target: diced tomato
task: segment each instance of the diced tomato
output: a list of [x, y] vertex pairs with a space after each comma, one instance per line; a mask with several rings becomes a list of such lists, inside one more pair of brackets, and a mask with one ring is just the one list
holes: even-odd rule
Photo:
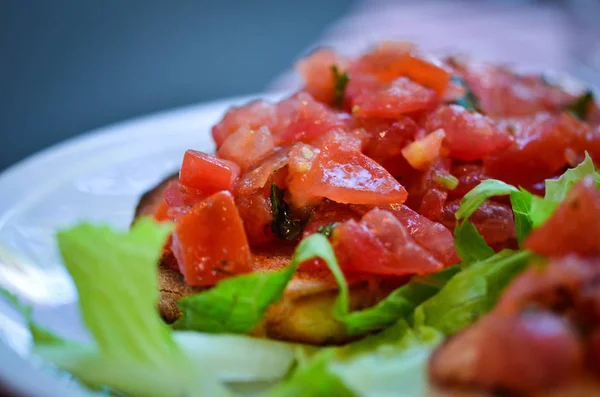
[[381, 89], [373, 91], [364, 91], [355, 96], [352, 103], [352, 112], [355, 117], [392, 118], [397, 118], [403, 115], [433, 107], [438, 99], [435, 92], [404, 77], [400, 77], [387, 84]]
[[380, 207], [391, 212], [402, 224], [408, 231], [413, 239], [426, 250], [430, 252], [439, 260], [447, 266], [458, 263], [459, 259], [454, 246], [454, 238], [451, 232], [440, 223], [434, 222], [419, 214], [404, 205], [391, 205]]
[[183, 163], [180, 172], [179, 180], [181, 184], [187, 187], [197, 189], [209, 194], [223, 190], [230, 190], [234, 182], [240, 173], [240, 169], [238, 165], [230, 161], [217, 158], [199, 151], [191, 150], [187, 150], [184, 156]]
[[569, 145], [586, 135], [586, 127], [566, 113], [555, 115], [547, 113], [540, 113], [535, 116], [504, 121], [503, 125], [512, 131], [515, 139], [511, 145], [503, 150], [491, 156], [484, 158], [485, 169], [489, 176], [512, 184], [531, 185], [557, 175], [567, 163], [565, 152]]
[[378, 78], [382, 81], [390, 81], [398, 77], [403, 76], [407, 77], [416, 82], [426, 87], [433, 89], [439, 97], [443, 94], [447, 87], [451, 76], [450, 72], [446, 70], [442, 67], [417, 57], [408, 52], [388, 65], [378, 74]]
[[161, 222], [165, 221], [169, 221], [172, 219], [168, 216], [167, 212], [169, 208], [168, 204], [164, 201], [163, 201], [156, 210], [154, 214], [154, 219], [157, 221]]
[[363, 153], [379, 163], [394, 176], [400, 176], [412, 171], [410, 167], [402, 155], [401, 150], [408, 142], [414, 138], [419, 127], [410, 117], [403, 116], [399, 119], [394, 121], [363, 119], [355, 119], [356, 126], [365, 130], [367, 137]]
[[221, 121], [212, 128], [212, 135], [217, 147], [221, 146], [228, 136], [236, 132], [242, 127], [249, 129], [256, 129], [265, 126], [272, 131], [278, 124], [278, 120], [275, 106], [262, 100], [257, 100], [239, 107], [235, 107], [228, 110]]
[[287, 150], [281, 149], [271, 155], [253, 169], [249, 171], [237, 181], [234, 189], [236, 194], [247, 195], [263, 188], [274, 175], [280, 173], [287, 165], [289, 161]]
[[412, 167], [418, 170], [424, 170], [430, 167], [439, 157], [441, 152], [442, 142], [446, 136], [443, 129], [438, 129], [422, 138], [410, 143], [402, 149], [402, 154], [404, 157]]
[[375, 209], [365, 215], [359, 223], [352, 220], [348, 221], [335, 228], [332, 237], [333, 244], [340, 262], [340, 266], [345, 270], [358, 271], [379, 274], [399, 275], [412, 274], [425, 274], [439, 270], [444, 266], [414, 241], [405, 228], [393, 215], [386, 211]]
[[450, 339], [434, 356], [430, 364], [430, 376], [442, 384], [454, 384], [458, 381], [457, 388], [462, 385], [483, 390], [499, 389], [505, 390], [514, 395], [551, 395], [553, 390], [581, 379], [585, 356], [585, 350], [580, 337], [574, 328], [558, 314], [542, 311], [531, 310], [528, 312], [509, 315], [494, 312]]
[[448, 192], [449, 198], [462, 198], [467, 193], [484, 180], [489, 179], [489, 177], [485, 174], [485, 170], [481, 164], [474, 164], [470, 163], [464, 164], [455, 164], [450, 171], [451, 175], [455, 176], [459, 182], [456, 188]]
[[426, 127], [428, 131], [432, 131], [442, 128], [446, 134], [445, 142], [450, 151], [450, 156], [456, 158], [469, 161], [480, 159], [487, 155], [497, 152], [510, 145], [512, 141], [511, 136], [506, 132], [496, 128], [493, 120], [476, 112], [470, 112], [461, 106], [455, 105], [441, 106], [428, 120]]
[[334, 88], [335, 80], [332, 68], [335, 65], [341, 74], [346, 67], [346, 60], [337, 54], [333, 50], [326, 48], [320, 48], [300, 60], [296, 64], [296, 68], [304, 79], [306, 85], [305, 89], [309, 93], [318, 101], [328, 104], [333, 104], [335, 97], [335, 92]]
[[308, 176], [316, 157], [320, 150], [306, 144], [298, 143], [291, 148], [289, 155], [289, 159], [288, 176], [286, 182], [290, 196], [291, 203], [295, 208], [300, 208], [318, 203], [322, 197], [316, 197], [306, 189]]
[[271, 203], [268, 197], [268, 189], [263, 189], [263, 191], [259, 191], [252, 194], [237, 196], [235, 200], [240, 216], [243, 221], [244, 227], [249, 243], [253, 246], [263, 244], [274, 239], [271, 229], [271, 225], [273, 221], [273, 217]]
[[436, 161], [432, 164], [423, 172], [414, 175], [409, 179], [405, 179], [409, 195], [405, 204], [427, 218], [435, 221], [439, 220], [442, 213], [444, 205], [448, 196], [448, 188], [438, 183], [438, 177], [449, 174], [451, 162], [448, 158], [444, 158]]
[[596, 254], [600, 252], [600, 193], [595, 186], [595, 179], [593, 175], [584, 178], [573, 187], [551, 217], [541, 226], [530, 233], [524, 243], [526, 248], [545, 256], [561, 256], [573, 253], [584, 255]]
[[164, 194], [166, 204], [170, 207], [177, 207], [192, 206], [208, 197], [208, 195], [197, 189], [187, 187], [183, 185], [178, 181], [171, 181], [165, 189]]
[[279, 132], [276, 136], [276, 141], [278, 144], [293, 143], [300, 141], [307, 142], [331, 130], [338, 128], [346, 128], [349, 123], [349, 118], [346, 114], [335, 111], [323, 104], [316, 101], [307, 93], [301, 92], [279, 103], [277, 109], [280, 124], [278, 128]]
[[403, 203], [407, 196], [406, 190], [382, 167], [374, 161], [361, 153], [341, 145], [331, 144], [322, 148], [320, 153], [315, 157], [299, 188], [303, 190], [304, 194], [314, 197], [324, 197], [339, 203], [358, 204], [376, 204]]
[[360, 214], [349, 206], [328, 201], [325, 201], [318, 206], [314, 211], [309, 221], [304, 228], [303, 233], [303, 238], [318, 232], [319, 227], [334, 223], [341, 223], [351, 219], [359, 220]]
[[270, 131], [267, 127], [263, 127], [256, 129], [251, 129], [243, 127], [229, 136], [222, 144], [217, 153], [220, 158], [231, 161], [240, 166], [242, 172], [246, 171], [247, 169], [256, 164], [270, 154], [274, 148], [274, 141]]
[[408, 54], [415, 49], [414, 43], [395, 41], [385, 41], [375, 46], [375, 47], [370, 51], [363, 55], [350, 65], [350, 71], [353, 75], [357, 73], [369, 74], [374, 76], [379, 74], [400, 58]]
[[[470, 220], [491, 247], [502, 246], [516, 238], [513, 214], [511, 206], [493, 201], [486, 201], [471, 215]], [[454, 230], [456, 223], [455, 213], [460, 206], [460, 200], [456, 199], [446, 203], [440, 222], [446, 226], [449, 230]]]
[[539, 112], [560, 110], [573, 101], [574, 97], [559, 87], [549, 84], [539, 75], [523, 75], [515, 73], [502, 66], [478, 64], [469, 67], [463, 72], [463, 76], [479, 101], [479, 105], [485, 113], [493, 117], [521, 116], [532, 115]]
[[357, 151], [361, 151], [363, 144], [368, 139], [367, 134], [363, 129], [356, 129], [351, 131], [347, 131], [339, 129], [334, 129], [308, 142], [313, 146], [318, 147], [331, 143], [340, 144]]
[[251, 272], [251, 261], [250, 252], [243, 224], [231, 193], [227, 192], [219, 192], [199, 203], [177, 221], [173, 237], [173, 251], [178, 262], [180, 270], [184, 277], [187, 285], [194, 286], [204, 286], [213, 285], [221, 279], [238, 274]]

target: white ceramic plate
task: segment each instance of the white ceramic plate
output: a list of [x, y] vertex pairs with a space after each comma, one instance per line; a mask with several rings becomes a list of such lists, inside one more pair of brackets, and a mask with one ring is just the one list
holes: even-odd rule
[[[139, 196], [167, 175], [177, 170], [185, 150], [191, 148], [207, 151], [214, 150], [209, 128], [219, 120], [228, 107], [250, 101], [253, 97], [243, 97], [203, 104], [125, 122], [89, 133], [50, 148], [14, 166], [0, 175], [0, 285], [34, 306], [36, 320], [63, 335], [78, 339], [87, 337], [78, 315], [75, 289], [59, 258], [55, 242], [55, 230], [83, 220], [106, 223], [119, 228], [126, 229], [131, 221]], [[0, 384], [7, 384], [9, 389], [27, 396], [90, 395], [87, 391], [77, 390], [73, 382], [65, 382], [64, 376], [60, 380], [39, 369], [40, 365], [28, 359], [29, 335], [16, 313], [0, 298]]]

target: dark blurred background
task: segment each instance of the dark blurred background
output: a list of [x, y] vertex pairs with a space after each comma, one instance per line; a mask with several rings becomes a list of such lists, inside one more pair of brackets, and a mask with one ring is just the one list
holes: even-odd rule
[[275, 0], [246, 1], [242, 0], [187, 1], [151, 0], [105, 0], [101, 1], [73, 0], [0, 0], [0, 170], [34, 152], [54, 143], [88, 130], [128, 118], [183, 105], [225, 97], [259, 92], [276, 76], [284, 71], [297, 56], [318, 38], [327, 25], [344, 13], [351, 5], [351, 0], [305, 0], [298, 2]]

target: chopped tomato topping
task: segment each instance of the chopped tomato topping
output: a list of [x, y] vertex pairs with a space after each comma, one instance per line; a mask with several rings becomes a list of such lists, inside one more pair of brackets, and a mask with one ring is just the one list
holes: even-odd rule
[[417, 57], [409, 53], [405, 53], [397, 59], [389, 64], [377, 75], [380, 80], [386, 82], [402, 76], [407, 77], [416, 82], [424, 86], [432, 89], [436, 92], [438, 96], [442, 95], [446, 89], [450, 80], [451, 74], [442, 67]]
[[170, 221], [171, 219], [168, 215], [167, 213], [169, 208], [168, 204], [164, 201], [162, 201], [158, 208], [156, 210], [154, 214], [154, 219], [160, 222], [166, 221]]
[[390, 118], [397, 118], [405, 114], [423, 110], [430, 108], [436, 103], [437, 99], [435, 92], [405, 77], [401, 77], [394, 80], [378, 90], [372, 91], [364, 91], [355, 96], [352, 103], [352, 112], [355, 117]]
[[409, 144], [401, 150], [404, 157], [413, 168], [420, 170], [424, 170], [430, 167], [433, 163], [440, 155], [442, 142], [446, 136], [444, 130], [439, 129]]
[[251, 264], [250, 251], [243, 224], [231, 193], [227, 192], [219, 192], [197, 204], [177, 221], [173, 237], [172, 248], [186, 283], [192, 286], [200, 286], [213, 285], [223, 278], [238, 274], [246, 273], [251, 271]]
[[341, 145], [331, 144], [322, 148], [320, 153], [315, 156], [300, 185], [305, 194], [314, 197], [324, 197], [339, 203], [356, 204], [377, 204], [402, 203], [406, 200], [407, 192], [386, 170], [374, 161], [361, 153]]
[[228, 136], [234, 133], [242, 127], [249, 129], [256, 129], [265, 126], [272, 131], [278, 124], [278, 120], [275, 105], [269, 103], [261, 100], [257, 100], [240, 107], [235, 107], [231, 109], [226, 113], [221, 121], [212, 128], [212, 135], [217, 147], [221, 146]]
[[444, 265], [414, 241], [407, 230], [390, 212], [374, 209], [366, 214], [360, 222], [350, 220], [340, 225], [334, 229], [332, 237], [333, 244], [340, 262], [340, 266], [345, 270], [358, 271], [367, 273], [397, 275], [414, 274], [424, 274], [440, 270]]
[[445, 142], [450, 150], [450, 156], [464, 160], [475, 160], [480, 159], [487, 155], [494, 153], [510, 145], [512, 141], [510, 134], [504, 131], [498, 130], [494, 124], [493, 120], [478, 113], [468, 111], [461, 106], [455, 105], [441, 106], [436, 113], [431, 115], [427, 123], [427, 130], [432, 131], [442, 128], [445, 132], [446, 136]]
[[286, 167], [289, 161], [287, 150], [281, 149], [264, 160], [263, 162], [253, 169], [249, 171], [236, 181], [235, 190], [236, 194], [246, 195], [254, 192], [262, 188], [267, 185], [269, 179]]
[[220, 158], [234, 162], [244, 171], [256, 164], [272, 152], [274, 148], [274, 140], [268, 128], [263, 126], [257, 129], [241, 128], [227, 138], [218, 150], [217, 154]]
[[586, 136], [588, 130], [585, 125], [566, 113], [555, 115], [548, 113], [539, 113], [535, 116], [506, 120], [500, 125], [504, 128], [511, 131], [514, 136], [514, 141], [505, 149], [484, 159], [485, 168], [490, 177], [502, 180], [515, 185], [530, 185], [561, 173], [561, 169], [567, 164], [566, 149], [571, 146], [577, 146], [580, 150], [589, 146], [585, 144], [580, 144], [582, 137]]
[[596, 254], [600, 252], [600, 193], [595, 186], [595, 176], [588, 176], [574, 186], [569, 192], [562, 203], [558, 207], [553, 215], [540, 227], [529, 234], [524, 244], [526, 248], [545, 256], [561, 256], [570, 253], [577, 253], [583, 255]]
[[330, 105], [334, 103], [335, 97], [335, 78], [331, 67], [336, 66], [340, 73], [345, 69], [347, 61], [341, 57], [332, 50], [327, 48], [322, 48], [313, 52], [296, 63], [296, 68], [304, 79], [306, 86], [306, 91], [312, 95], [317, 100]]
[[179, 180], [181, 184], [187, 187], [200, 190], [209, 194], [223, 190], [230, 190], [234, 181], [236, 180], [240, 172], [239, 166], [232, 162], [225, 160], [194, 150], [189, 150], [185, 153], [182, 166], [180, 172]]
[[242, 218], [247, 237], [250, 244], [254, 246], [262, 244], [271, 241], [274, 237], [271, 231], [271, 224], [273, 221], [273, 215], [270, 201], [266, 192], [260, 191], [247, 195], [238, 195], [235, 201], [241, 218]]
[[316, 101], [308, 93], [300, 93], [286, 100], [282, 101], [278, 106], [279, 126], [280, 133], [276, 136], [278, 144], [293, 143], [298, 141], [307, 142], [320, 136], [331, 130], [338, 128], [344, 128], [348, 125], [349, 119], [347, 115], [335, 111], [323, 104]]

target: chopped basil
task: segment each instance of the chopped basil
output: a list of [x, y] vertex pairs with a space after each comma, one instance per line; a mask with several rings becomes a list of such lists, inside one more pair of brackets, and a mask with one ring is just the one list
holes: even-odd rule
[[594, 96], [592, 91], [587, 91], [582, 95], [575, 99], [576, 100], [566, 107], [565, 110], [572, 115], [577, 118], [585, 121], [594, 102]]
[[434, 182], [450, 190], [455, 190], [459, 183], [459, 180], [454, 176], [450, 174], [446, 174], [436, 173], [433, 178]]
[[317, 232], [324, 235], [329, 238], [331, 235], [333, 231], [333, 229], [339, 224], [336, 222], [332, 222], [325, 225], [320, 226], [317, 230]]
[[295, 240], [301, 235], [305, 222], [304, 220], [294, 218], [291, 214], [287, 204], [283, 199], [284, 191], [278, 188], [276, 184], [272, 183], [270, 196], [273, 215], [272, 231], [275, 236], [288, 240]]
[[332, 65], [331, 68], [334, 78], [334, 93], [335, 95], [334, 104], [337, 108], [341, 108], [343, 104], [344, 100], [344, 92], [349, 80], [349, 76], [346, 72], [340, 73], [338, 68], [336, 65]]
[[480, 112], [481, 110], [479, 105], [479, 101], [465, 80], [458, 76], [452, 75], [451, 81], [459, 85], [465, 89], [465, 94], [461, 97], [457, 99], [452, 103], [462, 106], [466, 109], [470, 111], [475, 111]]

